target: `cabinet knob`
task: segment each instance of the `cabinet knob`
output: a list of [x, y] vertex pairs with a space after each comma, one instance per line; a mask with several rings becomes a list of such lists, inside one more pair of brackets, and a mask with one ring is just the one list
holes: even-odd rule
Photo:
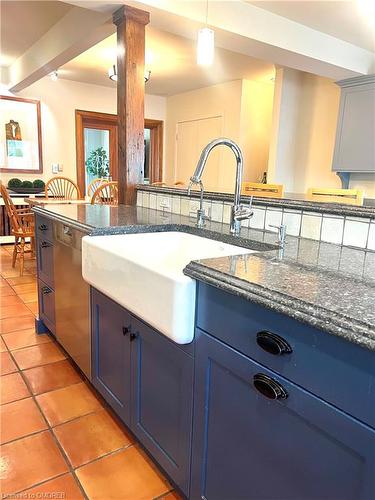
[[130, 336], [130, 341], [132, 341], [136, 340], [136, 339], [138, 336], [139, 335], [135, 333], [131, 333]]
[[276, 355], [281, 355], [291, 353], [292, 349], [288, 342], [278, 335], [267, 331], [262, 331], [257, 333], [256, 338], [257, 343], [262, 349], [271, 354]]
[[272, 378], [262, 373], [259, 373], [253, 376], [253, 384], [256, 389], [263, 395], [268, 398], [274, 400], [281, 399], [285, 399], [289, 396], [287, 392], [282, 385]]
[[39, 230], [42, 231], [46, 231], [48, 228], [46, 224], [42, 224], [40, 225], [39, 226]]
[[130, 331], [130, 326], [126, 326], [124, 327], [123, 327], [122, 331], [124, 336], [126, 336]]

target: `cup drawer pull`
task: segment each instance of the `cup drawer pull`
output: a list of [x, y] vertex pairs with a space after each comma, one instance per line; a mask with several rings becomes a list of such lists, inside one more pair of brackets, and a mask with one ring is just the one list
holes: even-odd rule
[[41, 247], [44, 248], [51, 247], [52, 245], [52, 244], [46, 241], [42, 241], [41, 243]]
[[282, 399], [287, 399], [288, 395], [287, 391], [277, 381], [266, 375], [261, 373], [259, 373], [253, 376], [253, 384], [256, 389], [264, 396], [268, 398], [273, 400]]
[[42, 288], [42, 293], [44, 294], [48, 294], [52, 292], [53, 291], [49, 288], [45, 286], [43, 287]]
[[48, 229], [48, 228], [46, 224], [43, 224], [39, 225], [39, 230], [42, 231], [47, 231]]
[[256, 338], [257, 343], [262, 349], [271, 354], [276, 355], [281, 355], [291, 353], [292, 349], [288, 342], [281, 337], [276, 334], [266, 331], [261, 331], [257, 333]]

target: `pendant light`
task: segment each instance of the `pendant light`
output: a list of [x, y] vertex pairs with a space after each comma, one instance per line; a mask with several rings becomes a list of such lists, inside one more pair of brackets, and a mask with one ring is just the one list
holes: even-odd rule
[[214, 31], [207, 26], [208, 22], [208, 0], [206, 0], [206, 26], [198, 31], [197, 52], [197, 65], [207, 66], [212, 65], [214, 60]]

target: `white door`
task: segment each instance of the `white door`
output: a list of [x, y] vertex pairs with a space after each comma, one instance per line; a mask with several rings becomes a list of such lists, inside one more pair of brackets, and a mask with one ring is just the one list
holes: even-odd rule
[[[223, 116], [217, 116], [203, 119], [180, 122], [177, 125], [176, 148], [176, 158], [175, 181], [181, 181], [187, 184], [196, 167], [198, 161], [202, 150], [210, 141], [222, 135]], [[202, 179], [205, 190], [213, 190], [217, 191], [220, 177], [220, 171], [222, 167], [222, 160], [223, 152], [220, 147], [212, 152], [206, 165]]]

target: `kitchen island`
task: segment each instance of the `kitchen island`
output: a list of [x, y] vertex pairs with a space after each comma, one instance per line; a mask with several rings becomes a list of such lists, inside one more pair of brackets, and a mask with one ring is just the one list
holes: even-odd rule
[[71, 206], [34, 207], [37, 218], [94, 236], [134, 234], [140, 232], [181, 231], [252, 249], [255, 253], [189, 263], [184, 272], [198, 282], [195, 339], [189, 344], [177, 344], [150, 326], [145, 320], [119, 305], [98, 290], [90, 290], [92, 366], [90, 381], [187, 498], [213, 500], [235, 498], [312, 498], [369, 499], [374, 496], [373, 466], [375, 459], [375, 313], [375, 253], [290, 236], [283, 252], [275, 246], [275, 234], [243, 227], [240, 237], [232, 237], [226, 224], [209, 222], [204, 229], [196, 229], [194, 219], [141, 207]]

